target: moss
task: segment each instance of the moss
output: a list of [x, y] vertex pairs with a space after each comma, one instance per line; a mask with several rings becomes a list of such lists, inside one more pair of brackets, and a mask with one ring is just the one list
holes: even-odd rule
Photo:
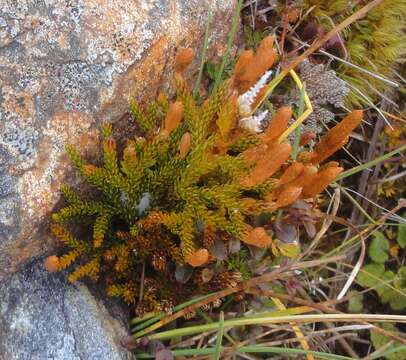
[[[348, 27], [342, 34], [346, 51], [348, 55], [348, 60], [359, 67], [390, 79], [394, 79], [394, 72], [400, 63], [405, 60], [406, 52], [406, 45], [404, 31], [406, 23], [406, 2], [402, 0], [385, 0], [370, 11], [364, 18]], [[342, 64], [337, 69], [339, 76], [357, 90], [352, 89], [347, 99], [354, 107], [366, 103], [360, 92], [373, 101], [388, 88], [387, 84], [353, 67]], [[334, 24], [338, 24], [350, 15], [365, 5], [365, 1], [361, 1], [357, 6], [351, 6], [351, 2], [344, 0], [325, 1], [313, 0], [304, 0], [304, 11], [314, 7], [310, 15], [327, 31], [331, 29]]]

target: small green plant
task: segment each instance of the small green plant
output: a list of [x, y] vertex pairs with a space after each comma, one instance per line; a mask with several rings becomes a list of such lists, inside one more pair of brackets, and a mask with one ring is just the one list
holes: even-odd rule
[[246, 280], [250, 278], [252, 274], [248, 264], [249, 256], [249, 252], [245, 249], [239, 251], [231, 257], [229, 258], [227, 262], [227, 266], [229, 270], [237, 271], [240, 273], [243, 280]]
[[[162, 94], [145, 112], [134, 100], [130, 104], [131, 112], [139, 130], [137, 136], [129, 139], [122, 149], [117, 145], [111, 124], [102, 126], [102, 163], [92, 163], [82, 157], [78, 149], [68, 146], [67, 153], [78, 172], [97, 192], [85, 200], [66, 185], [61, 190], [68, 204], [53, 215], [52, 232], [70, 249], [61, 256], [51, 256], [46, 261], [46, 267], [52, 271], [74, 267], [68, 279], [73, 282], [87, 276], [93, 278], [105, 276], [110, 296], [120, 296], [140, 314], [152, 311], [170, 311], [174, 306], [194, 296], [234, 286], [250, 276], [247, 255], [250, 248], [262, 248], [263, 256], [271, 259], [277, 256], [293, 257], [298, 253], [297, 244], [284, 244], [270, 236], [278, 209], [284, 209], [300, 199], [314, 199], [344, 170], [335, 162], [319, 165], [348, 141], [349, 134], [362, 120], [362, 111], [354, 111], [328, 132], [312, 150], [302, 146], [296, 161], [290, 158], [292, 147], [284, 138], [292, 113], [290, 107], [280, 107], [267, 128], [261, 122], [267, 115], [267, 110], [253, 114], [271, 73], [269, 69], [274, 63], [273, 37], [263, 39], [256, 52], [249, 50], [243, 52], [236, 63], [231, 78], [225, 80], [202, 102], [196, 101], [183, 76], [183, 72], [193, 59], [193, 51], [184, 48], [178, 53], [175, 64], [176, 99], [172, 102]], [[257, 226], [256, 219], [264, 212], [269, 214], [267, 223]]]
[[373, 288], [379, 297], [380, 301], [384, 304], [389, 304], [392, 309], [398, 311], [406, 309], [406, 266], [399, 267], [396, 272], [392, 270], [387, 270], [389, 264], [385, 266], [389, 259], [389, 243], [384, 234], [380, 232], [376, 232], [372, 241], [368, 249], [368, 255], [372, 262], [370, 262], [362, 268], [357, 278], [359, 284], [366, 288]]
[[[380, 334], [376, 332], [371, 332], [371, 338], [373, 346], [377, 350], [382, 348], [386, 349], [385, 353], [390, 352], [383, 357], [388, 360], [404, 360], [406, 357], [406, 349], [403, 344], [397, 341], [392, 342], [390, 348], [387, 348], [388, 343], [390, 343], [391, 339], [384, 335]], [[381, 324], [381, 328], [392, 333], [396, 333], [400, 331], [392, 324], [386, 323]]]
[[405, 249], [406, 247], [406, 213], [403, 213], [403, 217], [402, 218], [404, 219], [405, 223], [400, 223], [398, 228], [397, 237], [397, 242], [400, 247], [400, 248]]
[[246, 24], [243, 28], [243, 32], [244, 38], [248, 48], [256, 49], [264, 38], [269, 35], [267, 31], [262, 31], [254, 29], [250, 26]]
[[363, 309], [363, 296], [360, 292], [353, 290], [348, 292], [349, 301], [348, 304], [348, 311], [352, 313], [362, 313]]

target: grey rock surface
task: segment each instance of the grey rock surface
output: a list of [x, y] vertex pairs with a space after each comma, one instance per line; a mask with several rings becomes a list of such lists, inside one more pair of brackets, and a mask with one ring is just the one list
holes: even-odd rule
[[93, 154], [97, 136], [97, 130], [102, 120], [117, 121], [127, 112], [127, 101], [131, 95], [142, 101], [155, 96], [159, 87], [167, 85], [172, 76], [173, 59], [178, 47], [192, 47], [198, 54], [202, 46], [207, 14], [208, 3], [212, 3], [213, 17], [210, 40], [211, 57], [221, 55], [224, 49], [236, 0], [4, 0], [0, 0], [0, 280], [17, 269], [18, 265], [51, 250], [55, 240], [40, 231], [60, 197], [58, 189], [70, 170], [63, 148], [67, 142], [79, 145], [86, 155]]
[[52, 274], [45, 271], [41, 261], [35, 261], [28, 264], [19, 272], [0, 284], [0, 360], [121, 360], [133, 359], [132, 355], [120, 346], [120, 338], [127, 335], [122, 323], [110, 315], [103, 303], [95, 299], [86, 287], [80, 284], [75, 286], [68, 284], [63, 274]]

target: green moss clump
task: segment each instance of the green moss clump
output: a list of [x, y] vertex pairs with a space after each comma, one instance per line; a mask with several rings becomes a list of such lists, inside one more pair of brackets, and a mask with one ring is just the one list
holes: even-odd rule
[[[402, 0], [386, 0], [367, 13], [365, 17], [348, 27], [342, 34], [345, 48], [349, 61], [362, 68], [390, 79], [394, 79], [394, 72], [399, 64], [404, 62], [406, 54], [406, 44], [404, 31], [406, 24], [406, 2]], [[349, 83], [351, 87], [351, 91], [348, 97], [349, 102], [355, 107], [365, 103], [365, 99], [360, 93], [373, 101], [389, 87], [386, 83], [353, 67], [342, 64], [337, 67], [338, 75]], [[304, 0], [304, 11], [314, 7], [310, 15], [327, 31], [366, 4], [364, 0], [358, 3], [355, 7], [345, 0], [324, 1], [316, 0]]]

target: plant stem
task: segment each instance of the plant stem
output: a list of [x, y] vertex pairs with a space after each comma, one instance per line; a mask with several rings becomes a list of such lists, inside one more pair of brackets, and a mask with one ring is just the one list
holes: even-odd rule
[[376, 165], [390, 158], [395, 155], [404, 151], [406, 151], [406, 145], [404, 145], [394, 150], [375, 159], [369, 162], [360, 165], [346, 171], [339, 175], [336, 181], [343, 179], [347, 177], [355, 174], [368, 168]]
[[218, 325], [219, 327], [217, 335], [215, 351], [214, 358], [214, 360], [220, 360], [220, 358], [222, 351], [222, 342], [224, 331], [224, 313], [222, 310], [220, 313], [220, 317]]
[[[406, 323], [406, 316], [398, 315], [355, 314], [327, 314], [279, 316], [280, 311], [276, 311], [271, 315], [252, 318], [240, 318], [224, 321], [224, 328], [231, 328], [237, 326], [276, 324], [296, 322], [306, 323], [319, 322], [346, 322], [350, 321], [359, 322], [367, 321], [386, 322], [395, 322]], [[216, 330], [219, 326], [219, 323], [212, 323], [210, 324], [205, 324], [165, 331], [149, 335], [149, 339], [160, 340], [166, 340], [176, 337], [192, 335], [208, 331]]]
[[[296, 128], [295, 133], [295, 135], [293, 147], [292, 152], [292, 160], [296, 160], [299, 151], [300, 141], [302, 123]], [[298, 112], [297, 117], [298, 118], [302, 115], [304, 111], [305, 99], [305, 88], [303, 85], [300, 89], [300, 99]]]
[[[133, 327], [132, 332], [140, 331], [141, 330], [154, 323], [155, 323], [167, 315], [167, 314], [163, 312], [159, 314], [157, 314], [143, 318], [135, 318], [131, 321], [132, 325], [134, 325], [145, 319], [146, 321], [138, 325], [134, 328]], [[208, 294], [203, 296], [192, 299], [190, 301], [177, 305], [174, 309], [174, 311], [178, 311], [183, 309], [212, 295], [214, 294]]]
[[[348, 357], [344, 356], [315, 351], [280, 347], [260, 346], [244, 346], [233, 351], [237, 353], [277, 354], [283, 354], [287, 356], [292, 356], [297, 357], [297, 355], [313, 355], [320, 359], [341, 360], [353, 360], [353, 358]], [[215, 355], [216, 348], [213, 347], [209, 348], [172, 350], [172, 354], [176, 357], [185, 356], [196, 356]], [[155, 356], [145, 353], [137, 353], [136, 355], [137, 359], [153, 359]]]
[[199, 91], [200, 85], [202, 79], [206, 57], [208, 47], [208, 43], [210, 27], [212, 20], [212, 12], [211, 3], [209, 3], [205, 33], [204, 41], [203, 46], [201, 57], [201, 61], [198, 76], [196, 80], [196, 81], [193, 92], [193, 98], [196, 100]]
[[228, 62], [231, 49], [238, 29], [239, 20], [243, 2], [243, 0], [238, 0], [238, 1], [235, 13], [232, 22], [231, 30], [230, 31], [226, 49], [225, 53], [224, 53], [222, 61], [216, 77], [212, 92], [214, 93], [220, 84], [225, 67]]

